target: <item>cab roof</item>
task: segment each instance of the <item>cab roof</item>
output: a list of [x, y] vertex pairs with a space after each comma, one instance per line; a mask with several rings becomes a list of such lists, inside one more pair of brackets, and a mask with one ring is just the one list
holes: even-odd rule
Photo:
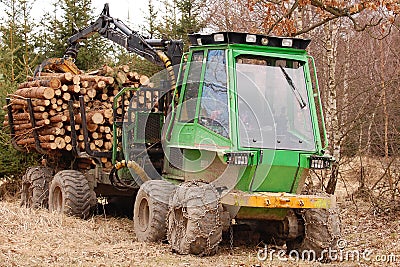
[[281, 37], [247, 33], [233, 32], [215, 32], [217, 33], [205, 34], [197, 33], [193, 34], [189, 34], [189, 40], [193, 46], [198, 46], [216, 44], [243, 44], [261, 46], [279, 47], [286, 48], [291, 48], [305, 50], [311, 41], [310, 39], [306, 39], [287, 37]]

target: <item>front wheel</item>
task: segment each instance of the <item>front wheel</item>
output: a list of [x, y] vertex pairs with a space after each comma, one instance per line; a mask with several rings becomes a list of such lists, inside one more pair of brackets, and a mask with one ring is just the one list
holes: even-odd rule
[[93, 190], [90, 189], [88, 182], [84, 175], [81, 172], [73, 170], [64, 170], [57, 173], [51, 183], [49, 193], [49, 210], [52, 212], [57, 212], [67, 214], [67, 215], [79, 217], [84, 219], [89, 217], [90, 212], [96, 203], [96, 196]]
[[136, 196], [134, 207], [134, 230], [138, 241], [145, 242], [156, 242], [166, 238], [166, 218], [168, 210], [168, 203], [170, 196], [175, 190], [176, 186], [164, 180], [151, 180], [142, 184]]
[[326, 257], [330, 256], [326, 253], [330, 250], [336, 249], [338, 241], [340, 237], [340, 221], [336, 209], [304, 209], [302, 210], [296, 210], [304, 227], [304, 233], [299, 237], [293, 240], [287, 240], [287, 246], [288, 254], [291, 255], [291, 251], [296, 250], [298, 255], [310, 257], [309, 260], [320, 260], [318, 261], [330, 260]]
[[179, 186], [170, 200], [169, 206], [168, 225], [168, 240], [171, 245], [172, 250], [180, 254], [192, 254], [202, 256], [207, 256], [215, 254], [222, 239], [222, 225], [221, 221], [222, 207], [219, 201], [220, 195], [213, 185], [202, 182], [191, 181], [183, 183]]

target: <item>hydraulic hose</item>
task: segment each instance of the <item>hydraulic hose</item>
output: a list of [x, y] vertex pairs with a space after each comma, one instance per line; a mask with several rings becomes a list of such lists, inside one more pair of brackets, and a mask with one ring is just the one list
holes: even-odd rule
[[[169, 76], [171, 86], [169, 92], [171, 92], [172, 95], [174, 91], [176, 86], [176, 79], [175, 74], [172, 63], [170, 59], [165, 53], [161, 51], [157, 51], [157, 54], [161, 60], [164, 64]], [[172, 100], [173, 102], [173, 99]], [[168, 112], [168, 109], [167, 110]]]
[[145, 171], [137, 162], [130, 160], [127, 162], [124, 160], [120, 161], [122, 162], [117, 162], [115, 165], [116, 172], [117, 171], [125, 167], [127, 167], [133, 170], [135, 174], [137, 174], [142, 181], [143, 182], [145, 182], [151, 180], [151, 178], [147, 175]]

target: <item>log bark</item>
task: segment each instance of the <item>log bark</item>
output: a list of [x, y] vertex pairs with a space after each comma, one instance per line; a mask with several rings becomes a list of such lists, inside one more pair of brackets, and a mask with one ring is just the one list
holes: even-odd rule
[[[29, 122], [25, 122], [27, 123], [18, 124], [14, 124], [14, 130], [16, 131], [20, 131], [28, 129], [32, 129], [32, 124]], [[50, 120], [48, 119], [44, 119], [46, 120], [36, 121], [36, 126], [39, 127], [50, 124]], [[4, 123], [6, 127], [8, 125], [8, 121], [5, 121]]]
[[33, 87], [50, 87], [54, 89], [57, 89], [61, 87], [61, 81], [57, 78], [51, 78], [47, 80], [38, 80], [30, 81], [19, 84], [17, 88], [19, 89]]
[[29, 88], [25, 88], [19, 89], [14, 93], [17, 95], [24, 96], [22, 97], [29, 98], [40, 98], [51, 99], [54, 97], [55, 93], [54, 89], [49, 87], [33, 87]]
[[80, 75], [80, 79], [83, 81], [87, 81], [94, 82], [104, 81], [105, 83], [110, 85], [114, 83], [114, 78], [112, 77], [99, 76], [91, 75]]
[[41, 80], [47, 80], [55, 78], [59, 79], [61, 82], [62, 83], [67, 83], [72, 81], [73, 77], [74, 77], [72, 73], [68, 72], [66, 73], [41, 73], [41, 77], [36, 77]]
[[[32, 137], [28, 138], [27, 138], [20, 140], [18, 140], [17, 143], [18, 145], [22, 145], [23, 146], [29, 144], [35, 144], [35, 139]], [[51, 141], [54, 141], [55, 139], [54, 135], [48, 135], [44, 136], [39, 136], [39, 140], [41, 143], [43, 142], [47, 143]]]
[[[30, 115], [27, 113], [19, 113], [17, 114], [13, 114], [13, 117], [12, 115], [15, 124], [18, 124], [18, 121], [29, 121], [30, 119]], [[34, 113], [34, 116], [35, 120], [40, 120], [47, 119], [49, 116], [50, 115], [46, 112], [42, 112], [44, 113]], [[8, 121], [8, 114], [5, 115], [5, 120]]]
[[94, 132], [98, 129], [98, 125], [96, 124], [89, 124], [88, 123], [87, 128], [89, 132]]
[[65, 133], [65, 129], [61, 128], [53, 127], [51, 128], [43, 129], [38, 131], [39, 134], [44, 135], [64, 135]]
[[57, 145], [54, 143], [41, 143], [40, 146], [44, 149], [50, 150], [54, 150], [57, 149]]
[[51, 117], [50, 118], [50, 122], [54, 123], [57, 122], [64, 122], [68, 120], [68, 117], [66, 115], [61, 114]]

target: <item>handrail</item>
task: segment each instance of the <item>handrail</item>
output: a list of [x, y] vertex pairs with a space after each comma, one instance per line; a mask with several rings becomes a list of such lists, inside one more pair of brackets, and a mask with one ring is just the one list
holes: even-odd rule
[[326, 130], [325, 123], [324, 115], [322, 105], [319, 87], [317, 75], [315, 62], [313, 57], [309, 55], [308, 54], [308, 58], [311, 59], [313, 70], [315, 78], [315, 84], [317, 92], [318, 99], [318, 103], [320, 111], [322, 125], [324, 140], [324, 145], [323, 150], [326, 150], [328, 147], [329, 143]]
[[126, 93], [124, 92], [130, 91], [139, 90], [138, 88], [126, 87], [125, 87], [117, 93], [114, 98], [113, 103], [113, 137], [112, 156], [112, 162], [114, 165], [117, 161], [117, 149], [118, 145], [117, 134], [117, 113], [118, 103], [118, 99]]

